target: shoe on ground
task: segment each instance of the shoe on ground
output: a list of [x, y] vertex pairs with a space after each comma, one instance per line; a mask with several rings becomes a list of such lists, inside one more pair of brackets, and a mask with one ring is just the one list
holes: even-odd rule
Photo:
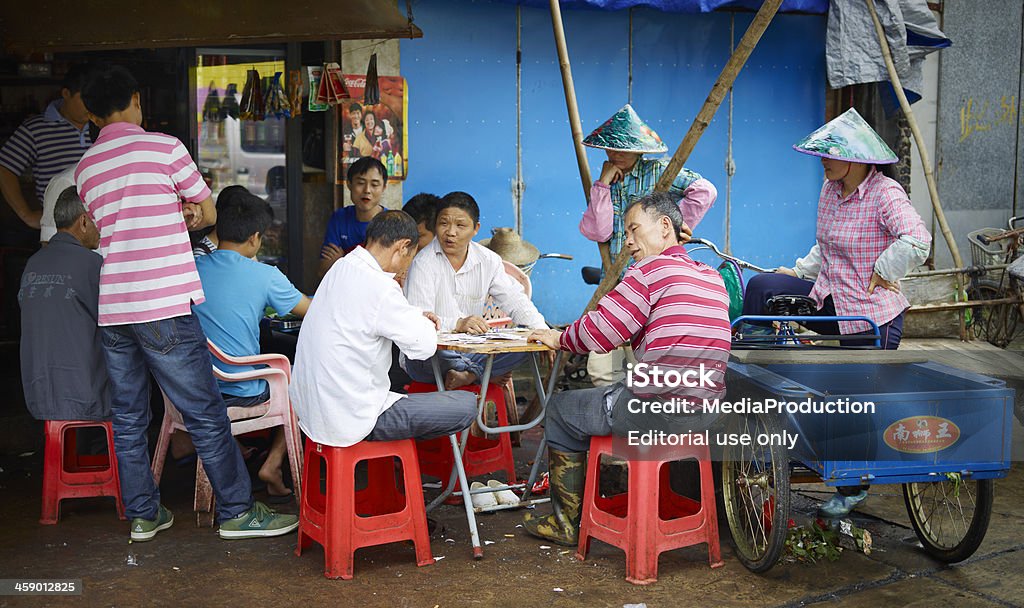
[[133, 518], [130, 528], [130, 537], [133, 542], [145, 542], [153, 539], [158, 532], [170, 528], [173, 524], [174, 519], [172, 512], [160, 504], [156, 520], [149, 520], [142, 518]]
[[295, 530], [298, 526], [298, 517], [294, 515], [281, 514], [277, 513], [262, 502], [255, 501], [251, 509], [236, 517], [222, 522], [219, 531], [219, 536], [223, 539], [240, 539], [274, 537], [286, 534]]
[[[517, 505], [521, 502], [519, 498], [511, 489], [504, 489], [496, 491], [493, 495], [499, 505]], [[488, 487], [495, 489], [504, 486], [505, 484], [497, 480], [492, 479], [487, 482]]]
[[857, 494], [850, 496], [846, 496], [837, 492], [819, 507], [819, 514], [824, 517], [831, 519], [835, 519], [843, 517], [847, 515], [868, 497], [868, 492], [863, 490]]
[[[493, 493], [489, 492], [476, 494], [471, 494], [472, 505], [476, 508], [491, 508], [497, 506], [498, 503]], [[489, 487], [480, 482], [472, 482], [470, 489], [472, 491], [483, 489], [487, 489]]]

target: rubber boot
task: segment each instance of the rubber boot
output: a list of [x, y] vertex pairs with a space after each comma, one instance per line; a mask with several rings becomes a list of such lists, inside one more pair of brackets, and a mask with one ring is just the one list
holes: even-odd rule
[[551, 503], [554, 511], [549, 515], [543, 517], [528, 512], [524, 517], [524, 528], [531, 534], [542, 539], [564, 546], [577, 546], [587, 457], [587, 452], [561, 452], [549, 448], [549, 472]]

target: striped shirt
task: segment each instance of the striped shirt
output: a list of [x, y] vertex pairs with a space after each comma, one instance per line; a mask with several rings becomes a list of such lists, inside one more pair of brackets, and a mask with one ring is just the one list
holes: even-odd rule
[[730, 350], [729, 298], [719, 273], [708, 265], [693, 261], [682, 246], [674, 246], [655, 256], [649, 256], [630, 268], [621, 282], [598, 302], [597, 308], [568, 326], [561, 336], [561, 348], [574, 353], [607, 352], [631, 340], [637, 362], [659, 367], [662, 372], [697, 370], [701, 364], [713, 371], [709, 374], [716, 387], [670, 389], [656, 386], [631, 389], [638, 395], [683, 396], [698, 400], [719, 398], [724, 395], [726, 365]]
[[203, 303], [204, 296], [192, 253], [186, 225], [182, 216], [181, 201], [200, 202], [212, 195], [183, 144], [172, 136], [147, 132], [134, 124], [120, 122], [103, 127], [95, 143], [80, 161], [75, 176], [79, 192], [99, 229], [101, 238], [99, 252], [105, 257], [100, 280], [99, 325], [103, 326], [149, 322], [191, 314], [191, 303]]
[[18, 177], [31, 168], [35, 182], [35, 191], [39, 201], [43, 201], [46, 187], [52, 178], [77, 162], [91, 144], [88, 123], [79, 129], [69, 122], [59, 111], [62, 101], [53, 101], [42, 114], [28, 118], [15, 131], [0, 149], [0, 164]]

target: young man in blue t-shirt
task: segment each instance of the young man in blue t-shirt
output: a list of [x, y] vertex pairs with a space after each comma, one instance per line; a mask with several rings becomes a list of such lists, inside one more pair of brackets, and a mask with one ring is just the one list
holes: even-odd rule
[[[253, 260], [261, 246], [263, 236], [273, 220], [269, 204], [245, 190], [238, 193], [218, 211], [217, 231], [219, 238], [218, 249], [195, 260], [206, 297], [205, 303], [192, 307], [208, 339], [230, 356], [252, 356], [260, 353], [260, 322], [268, 305], [282, 315], [290, 313], [303, 317], [311, 300], [295, 288], [279, 269]], [[260, 479], [267, 483], [268, 503], [290, 498], [291, 493], [283, 483], [281, 468], [286, 453], [283, 432], [277, 431], [269, 454], [259, 473]], [[230, 407], [258, 405], [269, 399], [269, 387], [263, 379], [238, 382], [218, 382], [226, 404]], [[228, 372], [247, 371], [256, 367], [226, 365], [214, 359], [216, 367]]]
[[321, 252], [319, 271], [321, 279], [336, 261], [358, 246], [364, 243], [368, 223], [379, 213], [386, 210], [380, 203], [387, 185], [388, 174], [385, 166], [378, 159], [367, 156], [361, 158], [349, 167], [346, 178], [353, 205], [341, 208], [335, 211], [329, 221]]

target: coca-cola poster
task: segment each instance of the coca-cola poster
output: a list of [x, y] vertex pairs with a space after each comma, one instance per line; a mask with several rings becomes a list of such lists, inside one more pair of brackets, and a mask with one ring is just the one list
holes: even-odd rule
[[408, 153], [406, 88], [404, 78], [395, 76], [379, 76], [380, 103], [369, 105], [363, 103], [366, 75], [344, 75], [344, 81], [351, 96], [336, 107], [340, 109], [340, 128], [337, 181], [344, 184], [349, 166], [361, 157], [370, 156], [379, 159], [387, 169], [389, 180], [404, 180], [408, 171]]

